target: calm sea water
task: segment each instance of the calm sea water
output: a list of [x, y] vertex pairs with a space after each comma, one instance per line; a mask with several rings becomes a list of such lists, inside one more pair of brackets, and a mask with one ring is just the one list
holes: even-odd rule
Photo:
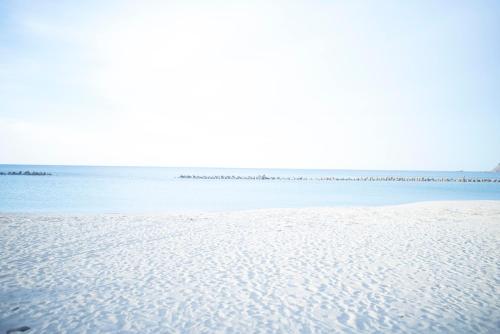
[[0, 171], [30, 170], [52, 172], [53, 176], [0, 176], [0, 212], [96, 213], [127, 212], [145, 213], [152, 212], [182, 212], [215, 211], [267, 208], [337, 206], [362, 206], [386, 205], [435, 200], [453, 200], [500, 199], [500, 183], [436, 183], [414, 182], [352, 182], [298, 181], [215, 180], [183, 179], [177, 177], [182, 174], [209, 175], [254, 175], [265, 174], [269, 176], [388, 176], [477, 177], [500, 178], [499, 173], [475, 172], [373, 171], [337, 170], [224, 169], [206, 168], [120, 167], [0, 165]]

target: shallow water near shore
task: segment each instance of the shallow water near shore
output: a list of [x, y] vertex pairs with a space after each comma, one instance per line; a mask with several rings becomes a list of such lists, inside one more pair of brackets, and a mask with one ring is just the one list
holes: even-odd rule
[[336, 206], [369, 206], [390, 205], [424, 201], [445, 200], [500, 200], [500, 183], [415, 182], [377, 182], [270, 180], [207, 180], [178, 178], [181, 174], [198, 175], [219, 175], [252, 176], [262, 175], [282, 177], [376, 177], [393, 176], [397, 177], [472, 178], [500, 178], [499, 173], [479, 172], [400, 171], [317, 170], [267, 169], [186, 168], [141, 167], [43, 166], [29, 165], [0, 165], [0, 172], [27, 170], [52, 173], [49, 176], [0, 175], [0, 212], [47, 212], [98, 213], [131, 212], [143, 213], [158, 212], [187, 212], [244, 210], [262, 208], [290, 208]]

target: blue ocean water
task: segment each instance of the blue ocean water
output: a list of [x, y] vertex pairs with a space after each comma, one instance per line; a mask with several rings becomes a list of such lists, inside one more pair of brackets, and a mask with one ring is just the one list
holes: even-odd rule
[[0, 176], [0, 212], [95, 213], [151, 213], [217, 211], [275, 208], [335, 206], [366, 206], [389, 205], [431, 200], [455, 200], [500, 199], [500, 183], [410, 182], [297, 181], [279, 180], [207, 180], [178, 178], [180, 174], [199, 175], [236, 175], [299, 176], [317, 177], [328, 176], [344, 177], [369, 176], [419, 176], [460, 178], [500, 178], [500, 173], [476, 172], [401, 171], [316, 170], [191, 168], [136, 167], [45, 166], [27, 165], [0, 165], [0, 172], [24, 170], [51, 172], [52, 176]]

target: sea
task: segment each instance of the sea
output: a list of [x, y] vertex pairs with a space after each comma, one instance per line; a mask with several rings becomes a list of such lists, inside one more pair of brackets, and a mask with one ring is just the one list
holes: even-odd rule
[[19, 171], [35, 171], [52, 173], [48, 176], [0, 175], [0, 213], [183, 213], [245, 210], [269, 208], [291, 208], [345, 206], [383, 206], [425, 201], [462, 200], [500, 200], [500, 182], [489, 183], [432, 182], [350, 181], [290, 180], [256, 180], [182, 179], [179, 175], [214, 175], [255, 176], [264, 174], [268, 176], [317, 178], [331, 176], [335, 177], [386, 176], [449, 178], [500, 178], [500, 173], [452, 171], [407, 171], [268, 169], [196, 168], [168, 167], [114, 167], [80, 166], [16, 165], [0, 165], [0, 172]]

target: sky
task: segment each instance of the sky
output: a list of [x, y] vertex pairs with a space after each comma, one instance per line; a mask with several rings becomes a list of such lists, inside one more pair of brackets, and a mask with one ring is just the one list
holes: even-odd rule
[[245, 167], [346, 169], [469, 170], [491, 170], [500, 160], [500, 1], [316, 1], [188, 1], [101, 1], [1, 0], [0, 5], [0, 163], [43, 164]]

